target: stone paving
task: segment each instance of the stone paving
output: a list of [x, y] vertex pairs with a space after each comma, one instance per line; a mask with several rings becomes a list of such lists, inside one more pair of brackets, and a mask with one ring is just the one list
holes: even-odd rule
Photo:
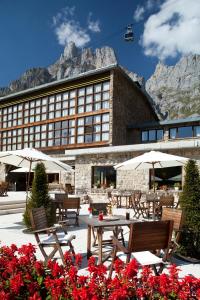
[[[22, 213], [15, 214], [11, 214], [5, 215], [0, 216], [0, 241], [1, 245], [9, 245], [14, 243], [18, 246], [28, 243], [36, 244], [33, 234], [28, 234], [23, 232], [24, 228], [25, 228], [22, 222]], [[86, 253], [87, 245], [87, 227], [81, 223], [79, 227], [69, 226], [69, 234], [75, 234], [76, 238], [73, 242], [76, 253], [80, 253], [84, 256], [83, 263], [81, 273], [84, 272], [87, 265]], [[184, 275], [191, 274], [196, 277], [200, 278], [200, 264], [193, 264], [181, 261], [175, 260], [174, 261], [181, 269], [180, 273], [180, 277], [183, 277]], [[10, 192], [6, 200], [9, 201], [10, 200], [23, 198], [26, 194], [22, 192], [14, 193]], [[89, 205], [85, 204], [81, 206], [81, 214], [88, 214], [88, 206]], [[125, 209], [117, 209], [117, 214], [125, 214]], [[126, 240], [128, 237], [128, 231], [127, 226], [124, 230], [125, 238]], [[42, 259], [41, 253], [38, 249], [36, 253], [38, 259]], [[0, 197], [0, 201], [3, 199]], [[5, 197], [2, 198], [5, 200]]]

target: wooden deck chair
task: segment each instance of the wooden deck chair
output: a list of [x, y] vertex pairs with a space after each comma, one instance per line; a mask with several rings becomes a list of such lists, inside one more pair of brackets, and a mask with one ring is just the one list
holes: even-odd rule
[[[69, 247], [69, 251], [73, 254], [75, 254], [73, 246], [71, 242], [74, 238], [75, 240], [75, 235], [68, 236], [66, 235], [66, 231], [62, 230], [62, 226], [58, 227], [48, 227], [47, 222], [46, 213], [44, 208], [43, 206], [38, 208], [34, 208], [30, 210], [30, 218], [33, 231], [39, 248], [43, 256], [44, 256], [45, 262], [48, 262], [48, 260], [53, 259], [57, 251], [59, 252], [61, 260], [62, 260], [63, 264], [65, 264], [64, 257], [62, 249], [62, 247], [67, 246]], [[45, 248], [53, 248], [50, 253], [51, 254], [47, 254]]]
[[[172, 237], [173, 221], [166, 221], [139, 222], [131, 224], [128, 245], [129, 246], [125, 247], [120, 243], [116, 237], [113, 237], [113, 243], [112, 260], [109, 273], [109, 277], [111, 277], [113, 269], [114, 263], [117, 257], [122, 258], [125, 254], [126, 258], [126, 263], [128, 263], [131, 258], [135, 258], [141, 266], [148, 265], [152, 266], [155, 273], [157, 275], [161, 273], [163, 269], [166, 260], [170, 245], [171, 237]], [[161, 258], [151, 252], [155, 252], [164, 248], [164, 254], [163, 258]], [[117, 255], [119, 251], [123, 255]], [[159, 264], [159, 269], [155, 268]]]
[[162, 221], [169, 220], [173, 220], [173, 234], [172, 239], [170, 245], [170, 249], [168, 253], [168, 259], [171, 260], [173, 254], [179, 246], [180, 235], [181, 235], [183, 223], [184, 223], [184, 218], [183, 211], [180, 209], [170, 208], [164, 207], [162, 211], [162, 215], [161, 219]]
[[136, 191], [132, 194], [131, 199], [131, 207], [133, 208], [134, 216], [134, 217], [138, 218], [142, 216], [144, 218], [148, 217], [148, 208], [145, 203], [145, 202], [141, 200], [142, 193], [140, 192], [142, 191]]
[[60, 215], [61, 220], [65, 220], [65, 219], [69, 220], [73, 220], [75, 221], [74, 225], [77, 226], [79, 226], [79, 220], [78, 218], [81, 206], [80, 205], [80, 197], [76, 197], [70, 198], [68, 197], [64, 199], [63, 200], [61, 212], [61, 217]]
[[158, 219], [160, 219], [162, 214], [162, 211], [164, 207], [168, 207], [173, 208], [174, 206], [174, 196], [172, 195], [162, 195], [160, 198], [160, 200], [158, 205], [155, 210], [155, 214]]

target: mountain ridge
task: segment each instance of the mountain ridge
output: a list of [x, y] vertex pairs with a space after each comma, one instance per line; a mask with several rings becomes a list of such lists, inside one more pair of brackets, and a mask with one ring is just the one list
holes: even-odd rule
[[[154, 108], [157, 114], [160, 119], [170, 119], [188, 117], [200, 115], [200, 55], [191, 55], [182, 57], [174, 66], [168, 66], [161, 62], [158, 63], [152, 76], [147, 80], [145, 86], [144, 78], [133, 72], [121, 66], [121, 67], [129, 76], [134, 81], [139, 82], [143, 90], [145, 89], [149, 96], [149, 101]], [[56, 61], [46, 68], [39, 67], [30, 69], [24, 72], [20, 78], [11, 82], [8, 87], [4, 87], [0, 88], [0, 97], [31, 88], [47, 83], [53, 82], [65, 78], [70, 78], [85, 72], [118, 63], [114, 50], [107, 46], [93, 50], [90, 48], [86, 48], [81, 50], [76, 47], [75, 43], [71, 42], [65, 47], [64, 51]]]

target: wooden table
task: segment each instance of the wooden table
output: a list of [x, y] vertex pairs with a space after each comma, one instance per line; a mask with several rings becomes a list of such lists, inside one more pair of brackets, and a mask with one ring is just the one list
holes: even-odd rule
[[88, 216], [83, 215], [85, 216], [79, 216], [79, 220], [86, 224], [87, 224], [88, 228], [87, 235], [87, 258], [90, 259], [88, 258], [92, 255], [91, 246], [91, 237], [92, 229], [97, 229], [98, 249], [98, 264], [101, 264], [103, 261], [103, 252], [102, 250], [103, 244], [102, 240], [103, 230], [106, 227], [113, 227], [113, 225], [116, 229], [116, 234], [117, 232], [117, 228], [121, 226], [128, 226], [132, 223], [137, 221], [133, 219], [127, 220], [126, 221], [125, 216], [112, 216], [117, 218], [115, 219], [117, 220], [107, 221], [106, 220], [100, 221], [98, 220], [98, 216], [94, 216], [91, 218], [87, 215]]

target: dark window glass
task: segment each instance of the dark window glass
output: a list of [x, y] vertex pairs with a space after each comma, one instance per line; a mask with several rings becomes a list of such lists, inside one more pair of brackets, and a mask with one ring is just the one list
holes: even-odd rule
[[86, 117], [85, 120], [85, 124], [87, 125], [92, 124], [92, 120], [93, 120], [92, 116], [88, 116], [90, 117]]
[[142, 139], [143, 143], [144, 141], [148, 141], [148, 131], [142, 131]]
[[194, 136], [196, 137], [200, 137], [200, 126], [194, 126]]
[[156, 130], [149, 130], [149, 141], [157, 140], [156, 139]]
[[102, 166], [98, 167], [93, 167], [93, 173], [92, 171], [93, 176], [92, 177], [92, 186], [94, 186], [98, 188], [103, 187], [110, 187], [111, 185], [115, 186], [116, 184], [116, 170], [111, 166], [103, 167], [105, 166]]
[[192, 126], [189, 126], [185, 127], [179, 127], [178, 130], [178, 137], [181, 138], [192, 137], [193, 135]]
[[85, 137], [85, 142], [88, 143], [92, 142], [93, 141], [92, 136], [92, 134], [86, 134]]
[[163, 140], [163, 130], [157, 130], [157, 140]]
[[170, 139], [174, 139], [178, 136], [176, 136], [177, 132], [177, 129], [175, 128], [171, 128], [170, 131]]

